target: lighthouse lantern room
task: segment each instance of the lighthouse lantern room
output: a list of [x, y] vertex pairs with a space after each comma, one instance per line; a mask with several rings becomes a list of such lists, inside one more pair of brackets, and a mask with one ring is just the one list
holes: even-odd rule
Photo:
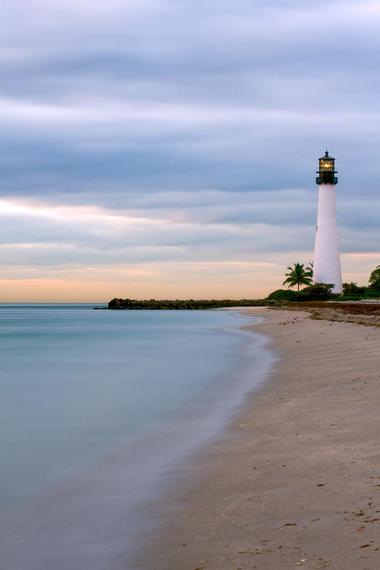
[[335, 158], [329, 156], [327, 149], [325, 155], [319, 159], [319, 169], [317, 172], [318, 176], [316, 180], [317, 185], [325, 184], [329, 184], [336, 185], [339, 179], [334, 175], [338, 172], [335, 169]]

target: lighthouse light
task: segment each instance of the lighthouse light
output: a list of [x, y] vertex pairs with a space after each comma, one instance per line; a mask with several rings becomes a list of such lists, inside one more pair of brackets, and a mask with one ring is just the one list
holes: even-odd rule
[[330, 171], [334, 169], [334, 161], [332, 160], [321, 160], [320, 166], [320, 170], [326, 171]]
[[324, 184], [328, 184], [333, 185], [337, 184], [338, 179], [335, 176], [336, 173], [335, 168], [335, 159], [329, 156], [327, 149], [325, 155], [319, 159], [319, 169], [317, 172], [318, 176], [316, 180], [318, 185]]

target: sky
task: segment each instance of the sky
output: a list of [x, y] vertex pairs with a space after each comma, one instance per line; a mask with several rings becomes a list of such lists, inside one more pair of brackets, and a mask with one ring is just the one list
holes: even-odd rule
[[312, 261], [317, 203], [315, 176], [318, 157], [327, 149], [336, 157], [339, 180], [337, 193], [343, 280], [366, 284], [371, 270], [380, 263], [380, 96], [380, 1], [338, 0], [311, 2], [299, 0], [2, 0], [0, 11], [0, 301], [106, 301], [114, 297], [156, 298], [258, 298], [281, 286], [287, 265]]

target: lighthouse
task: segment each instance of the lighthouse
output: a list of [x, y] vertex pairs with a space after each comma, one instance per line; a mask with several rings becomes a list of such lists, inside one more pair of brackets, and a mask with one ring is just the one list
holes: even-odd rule
[[329, 155], [327, 149], [325, 155], [319, 159], [319, 169], [317, 172], [316, 182], [319, 187], [318, 196], [318, 211], [316, 231], [313, 272], [314, 282], [321, 283], [334, 284], [333, 292], [338, 293], [342, 292], [342, 280], [338, 240], [336, 217], [336, 196], [335, 187], [338, 181], [335, 169], [335, 159]]

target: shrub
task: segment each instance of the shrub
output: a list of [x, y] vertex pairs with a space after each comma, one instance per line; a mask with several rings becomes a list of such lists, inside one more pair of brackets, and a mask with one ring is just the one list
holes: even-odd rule
[[356, 283], [352, 282], [350, 283], [343, 283], [342, 294], [343, 297], [357, 298], [361, 298], [367, 294], [368, 288], [364, 286], [358, 286]]
[[368, 287], [367, 290], [366, 297], [369, 298], [376, 298], [380, 297], [380, 284], [378, 285], [376, 287], [376, 285]]
[[300, 291], [297, 297], [299, 301], [307, 301], [326, 300], [331, 299], [335, 296], [332, 292], [334, 285], [332, 284], [316, 283], [309, 286]]
[[296, 301], [297, 299], [297, 293], [291, 290], [287, 289], [279, 289], [274, 291], [268, 295], [268, 300], [281, 301]]

